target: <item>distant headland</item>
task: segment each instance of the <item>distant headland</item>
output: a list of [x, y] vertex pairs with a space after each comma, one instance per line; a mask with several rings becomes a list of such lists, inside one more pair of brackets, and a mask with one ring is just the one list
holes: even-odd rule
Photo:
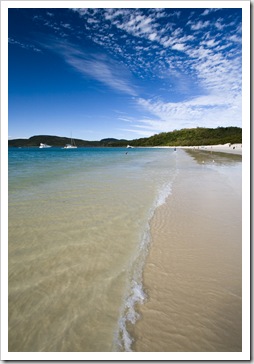
[[[224, 144], [229, 143], [233, 144], [238, 143], [242, 143], [242, 128], [229, 126], [231, 127], [203, 128], [204, 127], [189, 128], [156, 134], [150, 137], [130, 140], [122, 139], [108, 138], [97, 141], [89, 141], [75, 138], [75, 143], [77, 147], [125, 147], [130, 144], [135, 147], [172, 146], [188, 146], [209, 145]], [[69, 143], [70, 139], [66, 137], [53, 136], [49, 135], [38, 135], [30, 137], [29, 139], [13, 139], [8, 141], [8, 147], [39, 147], [40, 143], [44, 143], [54, 147], [62, 147], [68, 143]]]

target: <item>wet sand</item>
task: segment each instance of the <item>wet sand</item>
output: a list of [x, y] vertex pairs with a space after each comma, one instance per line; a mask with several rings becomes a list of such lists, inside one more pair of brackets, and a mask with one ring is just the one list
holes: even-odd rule
[[132, 350], [142, 352], [241, 352], [242, 296], [241, 235], [242, 230], [241, 211], [241, 156], [214, 153], [212, 161], [209, 153], [200, 153], [196, 151], [189, 151], [179, 165], [179, 174], [175, 181], [172, 192], [166, 203], [157, 210], [151, 224], [152, 243], [144, 272], [144, 285], [148, 295], [148, 301], [138, 309], [142, 317], [131, 330], [135, 340]]

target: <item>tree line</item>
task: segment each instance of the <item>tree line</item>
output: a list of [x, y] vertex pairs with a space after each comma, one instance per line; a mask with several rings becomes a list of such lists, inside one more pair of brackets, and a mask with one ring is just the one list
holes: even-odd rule
[[[145, 147], [162, 146], [187, 146], [210, 145], [232, 143], [230, 144], [238, 143], [242, 143], [242, 129], [238, 127], [234, 127], [229, 127], [205, 128], [201, 127], [193, 128], [188, 128], [166, 132], [159, 133], [147, 138], [141, 138], [132, 140], [108, 138], [97, 141], [88, 141], [80, 139], [75, 139], [75, 144], [79, 147], [126, 147], [128, 144], [135, 147], [141, 146]], [[8, 142], [10, 147], [34, 147], [38, 146], [42, 143], [57, 147], [61, 147], [70, 142], [70, 138], [45, 135], [37, 135], [39, 136], [34, 136], [28, 139], [13, 139]]]

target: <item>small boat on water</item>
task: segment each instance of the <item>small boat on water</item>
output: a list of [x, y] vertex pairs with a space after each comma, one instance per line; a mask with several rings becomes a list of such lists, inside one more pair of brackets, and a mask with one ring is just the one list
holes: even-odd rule
[[128, 144], [126, 148], [135, 148], [133, 146], [129, 145]]
[[78, 147], [76, 145], [68, 144], [67, 143], [64, 147], [64, 149], [75, 149]]
[[39, 149], [40, 148], [51, 148], [51, 146], [43, 143], [40, 143]]
[[71, 137], [71, 143], [70, 144], [66, 144], [64, 147], [64, 149], [76, 149], [77, 147], [75, 144], [74, 138], [73, 140]]

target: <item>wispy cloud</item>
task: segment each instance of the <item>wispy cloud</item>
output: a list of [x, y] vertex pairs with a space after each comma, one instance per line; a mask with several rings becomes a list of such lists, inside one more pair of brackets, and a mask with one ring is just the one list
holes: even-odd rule
[[105, 55], [87, 53], [79, 47], [66, 41], [59, 41], [58, 39], [48, 38], [47, 42], [40, 42], [41, 45], [62, 57], [66, 63], [70, 65], [75, 70], [85, 77], [89, 77], [98, 81], [116, 91], [125, 93], [132, 96], [136, 96], [136, 92], [129, 79], [130, 77], [127, 70], [116, 62]]
[[90, 56], [89, 59], [87, 57], [78, 57], [71, 55], [66, 55], [65, 60], [69, 64], [83, 75], [88, 76], [95, 79], [100, 82], [101, 82], [115, 90], [134, 96], [136, 93], [134, 89], [126, 79], [122, 78], [121, 71], [118, 65], [111, 61], [100, 60], [97, 56]]
[[26, 43], [18, 41], [13, 38], [9, 37], [8, 39], [8, 43], [16, 45], [24, 49], [36, 51], [34, 52], [41, 52], [41, 49], [40, 49], [36, 46], [30, 43]]
[[[187, 127], [193, 127], [200, 126], [209, 127], [234, 125], [241, 126], [242, 120], [241, 77], [241, 59], [240, 55], [233, 59], [228, 59], [219, 52], [214, 52], [202, 46], [196, 49], [190, 49], [186, 51], [192, 59], [191, 63], [201, 86], [203, 87], [203, 96], [189, 96], [187, 100], [180, 100], [177, 102], [168, 102], [157, 97], [148, 99], [142, 98], [137, 99], [138, 106], [150, 117], [140, 119], [136, 125], [137, 129], [141, 125], [145, 129], [155, 132], [159, 132]], [[151, 131], [150, 135], [154, 134]]]
[[172, 45], [172, 49], [174, 49], [180, 51], [184, 51], [186, 47], [183, 43], [176, 43]]
[[189, 24], [192, 30], [200, 30], [208, 27], [210, 23], [209, 21], [199, 21], [197, 22], [190, 22], [186, 23]]
[[129, 128], [125, 128], [123, 129], [118, 129], [122, 131], [122, 132], [126, 132], [130, 133], [138, 135], [136, 136], [145, 137], [149, 137], [155, 133], [152, 131], [150, 131], [146, 129], [140, 129], [140, 130], [135, 128], [133, 129]]
[[201, 13], [201, 16], [206, 16], [210, 14], [219, 10], [219, 8], [208, 8], [210, 9], [205, 9], [203, 13]]
[[195, 127], [200, 126], [208, 127], [221, 126], [236, 125], [241, 126], [241, 97], [239, 96], [232, 98], [229, 97], [223, 100], [221, 96], [210, 96], [198, 97], [186, 102], [168, 103], [160, 100], [158, 101], [143, 99], [142, 98], [138, 99], [138, 105], [155, 117], [151, 118], [147, 118], [139, 119], [137, 124], [135, 126], [139, 128], [141, 124], [143, 129], [150, 130], [150, 136], [155, 132], [160, 132], [168, 130], [178, 129], [184, 127]]

